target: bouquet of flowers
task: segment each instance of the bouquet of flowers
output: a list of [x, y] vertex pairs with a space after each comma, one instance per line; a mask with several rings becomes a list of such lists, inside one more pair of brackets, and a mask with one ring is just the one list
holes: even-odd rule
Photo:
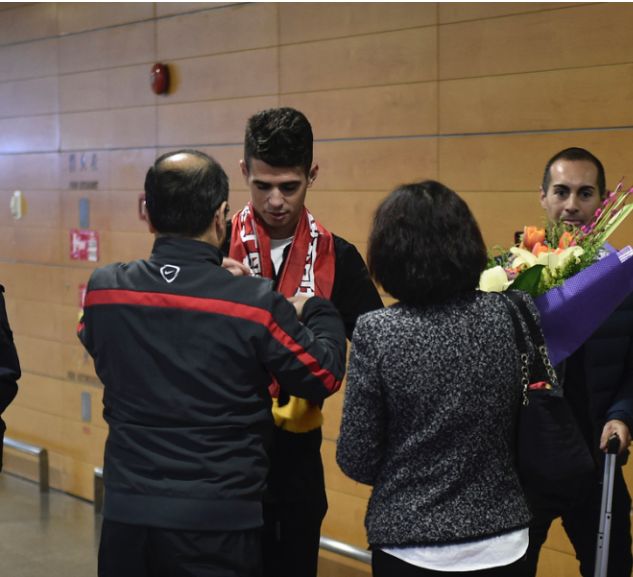
[[491, 256], [489, 267], [482, 275], [479, 290], [496, 291], [511, 289], [524, 290], [535, 298], [535, 303], [541, 314], [541, 324], [553, 365], [558, 364], [579, 348], [598, 327], [633, 290], [633, 250], [630, 246], [618, 252], [605, 242], [633, 209], [633, 204], [625, 204], [633, 189], [624, 192], [621, 182], [613, 193], [608, 195], [590, 223], [580, 228], [566, 226], [562, 224], [550, 225], [545, 228], [526, 227], [519, 245], [496, 257]]

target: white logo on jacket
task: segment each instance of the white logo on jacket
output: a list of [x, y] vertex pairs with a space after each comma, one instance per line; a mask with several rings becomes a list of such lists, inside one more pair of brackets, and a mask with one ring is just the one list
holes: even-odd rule
[[173, 265], [168, 264], [161, 267], [160, 272], [162, 276], [167, 283], [170, 283], [174, 281], [178, 275], [180, 271], [180, 267]]

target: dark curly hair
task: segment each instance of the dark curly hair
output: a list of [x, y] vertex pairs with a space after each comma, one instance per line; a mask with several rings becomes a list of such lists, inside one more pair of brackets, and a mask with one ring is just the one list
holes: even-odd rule
[[308, 176], [313, 160], [313, 135], [311, 126], [305, 115], [295, 109], [287, 108], [275, 108], [259, 112], [248, 119], [246, 128], [244, 150], [244, 160], [249, 171], [251, 158], [258, 159], [273, 167], [302, 167]]
[[481, 275], [487, 264], [487, 251], [479, 228], [468, 206], [454, 191], [435, 181], [425, 181], [418, 184], [405, 185], [392, 192], [377, 210], [369, 240], [368, 255], [369, 270], [373, 278], [391, 295], [407, 305], [416, 306], [443, 302], [463, 292], [476, 289]]

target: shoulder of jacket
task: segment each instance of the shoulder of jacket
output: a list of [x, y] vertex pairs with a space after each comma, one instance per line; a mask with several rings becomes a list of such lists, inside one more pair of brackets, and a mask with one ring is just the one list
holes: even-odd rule
[[116, 277], [117, 272], [121, 267], [126, 266], [126, 263], [120, 262], [112, 263], [98, 268], [93, 271], [90, 277], [89, 284], [89, 288], [93, 290], [103, 284], [111, 284], [112, 280]]

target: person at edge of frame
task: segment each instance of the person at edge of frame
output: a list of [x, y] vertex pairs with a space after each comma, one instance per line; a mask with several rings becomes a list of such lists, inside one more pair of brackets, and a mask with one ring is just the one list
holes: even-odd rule
[[[379, 293], [370, 278], [364, 261], [354, 246], [325, 229], [305, 207], [307, 189], [312, 187], [320, 168], [313, 160], [313, 133], [308, 119], [300, 112], [291, 108], [275, 108], [262, 111], [249, 118], [246, 126], [244, 156], [240, 163], [241, 171], [250, 191], [250, 202], [233, 217], [223, 250], [229, 257], [247, 265], [253, 275], [273, 279], [275, 288], [288, 297], [297, 294], [316, 294], [329, 299], [340, 312], [350, 341], [358, 315], [383, 307]], [[273, 384], [271, 391], [276, 426], [268, 453], [271, 463], [264, 503], [264, 528], [262, 536], [264, 575], [278, 577], [316, 577], [321, 525], [327, 510], [323, 465], [321, 457], [322, 425], [321, 403], [309, 402], [289, 396]]]
[[[631, 501], [622, 472], [622, 466], [628, 458], [633, 422], [633, 293], [619, 306], [578, 350], [555, 368], [576, 420], [596, 461], [595, 479], [583, 495], [553, 508], [540, 503], [539, 495], [529, 495], [534, 515], [530, 525], [528, 556], [528, 575], [536, 576], [540, 550], [553, 520], [560, 517], [564, 528], [575, 550], [583, 577], [593, 577], [601, 503], [604, 454], [608, 438], [616, 432], [621, 441], [615, 476], [608, 569], [608, 577], [630, 577], [633, 569], [633, 558], [631, 552]], [[606, 180], [603, 165], [593, 154], [581, 148], [568, 148], [553, 156], [546, 166], [539, 199], [550, 223], [560, 222], [580, 227], [590, 222], [606, 196]]]
[[[16, 396], [18, 389], [17, 381], [21, 376], [21, 369], [7, 314], [4, 296], [5, 288], [0, 284], [0, 416]], [[2, 470], [3, 462], [3, 441], [6, 428], [4, 421], [0, 417], [0, 471]]]
[[163, 154], [147, 172], [145, 187], [149, 230], [156, 238], [150, 259], [106, 265], [91, 273], [78, 335], [95, 362], [96, 373], [104, 385], [104, 417], [110, 427], [105, 449], [103, 522], [98, 560], [100, 577], [261, 576], [262, 501], [268, 464], [265, 448], [274, 427], [268, 388], [273, 377], [291, 393], [318, 401], [339, 389], [345, 370], [346, 337], [339, 314], [327, 299], [300, 297], [288, 300], [272, 289], [272, 281], [234, 274], [222, 267], [223, 256], [219, 249], [225, 238], [229, 183], [223, 168], [207, 155], [193, 149]]

